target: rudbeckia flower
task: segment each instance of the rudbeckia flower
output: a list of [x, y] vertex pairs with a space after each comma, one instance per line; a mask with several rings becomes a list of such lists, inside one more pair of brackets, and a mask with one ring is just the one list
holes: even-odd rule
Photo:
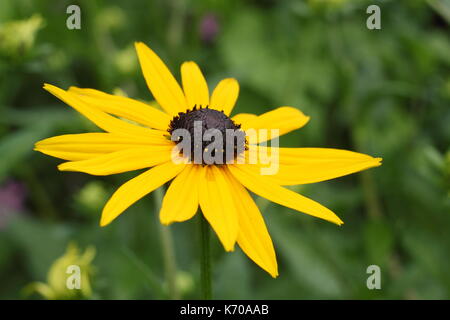
[[[35, 150], [67, 161], [58, 166], [59, 170], [84, 172], [93, 175], [107, 175], [147, 168], [151, 168], [120, 186], [103, 208], [100, 225], [105, 227], [138, 200], [171, 180], [161, 205], [160, 220], [162, 224], [185, 221], [193, 217], [200, 206], [201, 212], [218, 236], [226, 251], [233, 251], [236, 242], [249, 258], [275, 278], [278, 274], [277, 261], [272, 241], [262, 215], [249, 191], [283, 206], [341, 225], [341, 219], [324, 206], [289, 189], [284, 186], [313, 183], [335, 178], [380, 165], [381, 159], [358, 153], [344, 150], [317, 148], [285, 148], [258, 146], [268, 140], [300, 128], [310, 119], [295, 107], [284, 106], [258, 116], [244, 113], [231, 116], [239, 91], [239, 84], [234, 78], [228, 78], [220, 81], [210, 95], [207, 83], [197, 64], [190, 61], [181, 65], [181, 86], [157, 54], [142, 43], [135, 43], [143, 74], [150, 90], [161, 110], [142, 102], [121, 96], [115, 96], [95, 90], [72, 87], [67, 91], [48, 84], [43, 85], [45, 89], [78, 111], [105, 132], [74, 134], [52, 137], [36, 143]], [[185, 129], [192, 133], [194, 121], [202, 121], [201, 130], [216, 129], [223, 132], [226, 128], [247, 134], [255, 130], [266, 129], [276, 129], [272, 135], [257, 135], [253, 141], [247, 141], [241, 151], [232, 150], [231, 157], [224, 157], [224, 164], [196, 163], [189, 154], [183, 155], [184, 161], [173, 161], [173, 153], [179, 142], [173, 141], [168, 135], [177, 129]], [[263, 174], [264, 164], [233, 160], [250, 158], [262, 150], [268, 154], [278, 154], [278, 170], [271, 174]], [[207, 151], [207, 146], [201, 144], [202, 151]]]

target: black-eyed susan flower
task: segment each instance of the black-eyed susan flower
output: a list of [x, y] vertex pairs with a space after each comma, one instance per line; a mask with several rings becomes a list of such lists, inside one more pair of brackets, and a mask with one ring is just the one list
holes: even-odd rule
[[[122, 185], [112, 196], [103, 209], [100, 224], [105, 227], [134, 203], [157, 188], [172, 180], [163, 199], [160, 214], [160, 223], [167, 224], [188, 220], [194, 216], [200, 207], [202, 213], [217, 235], [226, 251], [233, 251], [236, 242], [252, 260], [274, 277], [278, 276], [277, 263], [274, 248], [263, 218], [249, 191], [276, 203], [339, 225], [343, 223], [333, 212], [316, 202], [289, 189], [284, 186], [312, 183], [331, 179], [380, 165], [381, 159], [345, 150], [314, 148], [299, 148], [257, 147], [261, 142], [303, 127], [310, 119], [296, 108], [284, 106], [258, 116], [250, 114], [231, 114], [239, 93], [239, 85], [235, 79], [229, 78], [220, 81], [210, 96], [206, 80], [195, 62], [184, 62], [181, 67], [181, 87], [163, 62], [152, 50], [142, 43], [136, 43], [136, 49], [144, 76], [149, 88], [162, 111], [145, 103], [125, 97], [111, 95], [92, 89], [71, 87], [68, 91], [46, 84], [44, 88], [77, 110], [106, 132], [62, 135], [46, 139], [36, 143], [36, 150], [68, 161], [57, 166], [61, 171], [76, 171], [96, 175], [107, 175], [140, 169], [151, 168]], [[179, 141], [172, 141], [169, 134], [180, 128], [192, 133], [195, 121], [201, 121], [200, 134], [208, 129], [227, 130], [244, 133], [248, 138], [244, 145], [234, 145], [230, 153], [227, 145], [220, 150], [215, 149], [216, 154], [222, 152], [224, 163], [220, 164], [193, 161], [193, 153], [182, 154], [185, 161], [174, 161], [173, 152]], [[261, 154], [277, 156], [277, 169], [267, 175], [267, 163], [247, 161]], [[260, 134], [249, 136], [253, 131], [261, 129], [272, 130], [270, 135]], [[208, 146], [201, 142], [200, 147], [202, 151], [207, 152]], [[198, 147], [198, 143], [192, 142], [192, 148]]]

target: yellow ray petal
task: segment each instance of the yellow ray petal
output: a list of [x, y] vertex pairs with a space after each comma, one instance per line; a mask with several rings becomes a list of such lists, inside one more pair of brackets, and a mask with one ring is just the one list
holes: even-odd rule
[[195, 106], [193, 105], [201, 106], [205, 107], [209, 105], [209, 92], [207, 84], [205, 79], [199, 67], [195, 62], [190, 61], [188, 62], [184, 62], [181, 67], [182, 83], [188, 106], [189, 110]]
[[237, 80], [232, 78], [227, 78], [220, 81], [214, 90], [211, 97], [210, 104], [210, 108], [221, 111], [222, 109], [226, 116], [230, 114], [237, 100], [239, 93], [239, 84]]
[[204, 216], [216, 233], [219, 239], [222, 243], [226, 251], [232, 251], [237, 238], [239, 227], [237, 213], [232, 194], [231, 188], [225, 179], [223, 170], [215, 166], [200, 167], [204, 172], [204, 174], [199, 182], [199, 202]]
[[278, 270], [275, 252], [272, 241], [261, 213], [255, 203], [253, 199], [248, 192], [232, 175], [226, 168], [227, 179], [232, 187], [233, 196], [238, 209], [239, 231], [237, 241], [239, 245], [244, 252], [251, 259], [263, 269], [267, 271], [272, 277], [278, 277]]
[[176, 222], [180, 222], [188, 220], [194, 216], [197, 211], [199, 203], [198, 193], [198, 189], [197, 185], [202, 173], [205, 171], [196, 165], [189, 165], [172, 181], [164, 197], [160, 213], [160, 219], [161, 223], [167, 225]]
[[169, 115], [174, 116], [179, 112], [184, 111], [188, 108], [185, 97], [178, 83], [162, 60], [158, 57], [159, 56], [142, 42], [136, 42], [135, 46], [138, 56], [143, 74], [147, 84], [155, 99], [159, 104]]
[[100, 225], [105, 226], [111, 222], [130, 206], [143, 197], [173, 178], [184, 169], [185, 164], [175, 164], [171, 161], [157, 166], [141, 174], [125, 183], [114, 193], [105, 206], [103, 210]]
[[44, 89], [60, 99], [75, 109], [95, 124], [100, 128], [108, 132], [121, 133], [127, 135], [150, 135], [151, 130], [143, 127], [131, 124], [109, 115], [97, 109], [90, 107], [76, 95], [49, 84], [44, 84]]
[[[257, 143], [263, 142], [285, 134], [302, 127], [308, 122], [310, 118], [297, 109], [292, 107], [283, 106], [253, 118], [247, 117], [242, 124], [242, 128], [249, 134], [251, 133], [251, 129], [257, 130], [264, 129], [268, 129], [266, 137], [258, 135]], [[279, 129], [279, 135], [271, 135], [271, 129]]]
[[79, 88], [75, 87], [70, 87], [68, 91], [75, 94], [88, 105], [99, 109], [104, 112], [136, 122], [149, 127], [161, 130], [167, 130], [171, 119], [167, 114], [151, 106], [139, 101], [125, 97], [108, 94], [94, 89]]
[[257, 118], [257, 115], [248, 113], [241, 113], [232, 117], [232, 119], [236, 124], [240, 124], [242, 128], [246, 127], [246, 123]]
[[316, 202], [290, 190], [282, 187], [275, 183], [271, 180], [257, 174], [248, 169], [248, 165], [229, 165], [228, 167], [234, 177], [248, 189], [262, 197], [279, 204], [298, 211], [326, 220], [340, 225], [344, 222], [338, 217], [330, 210]]
[[249, 146], [248, 153], [254, 153], [261, 152], [270, 155], [273, 149], [279, 153], [280, 164], [290, 165], [294, 165], [298, 164], [299, 159], [321, 160], [325, 161], [332, 160], [357, 160], [366, 161], [374, 159], [374, 158], [368, 155], [352, 151], [330, 148], [274, 148], [263, 146], [251, 145], [253, 146]]
[[104, 153], [98, 153], [94, 152], [90, 153], [85, 152], [73, 151], [54, 150], [50, 149], [35, 147], [34, 150], [53, 157], [58, 158], [63, 160], [74, 161], [84, 160], [100, 156]]
[[[259, 147], [262, 152], [268, 152], [268, 157], [271, 157], [271, 152], [279, 152], [279, 161], [280, 165], [273, 175], [267, 175], [266, 177], [281, 185], [293, 185], [313, 183], [327, 180], [343, 176], [370, 168], [380, 166], [382, 158], [374, 158], [368, 155], [345, 150], [321, 148], [263, 148]], [[271, 164], [266, 165], [258, 164], [248, 166], [248, 169], [252, 171], [256, 174], [260, 173], [262, 168], [271, 166]], [[248, 151], [250, 153], [256, 152], [257, 147], [251, 146]]]
[[111, 133], [85, 133], [81, 134], [70, 134], [57, 136], [45, 139], [40, 141], [35, 144], [35, 150], [59, 158], [66, 160], [74, 161], [90, 159], [103, 154], [130, 148], [141, 147], [156, 145], [172, 145], [174, 144], [162, 135], [156, 135], [153, 137], [132, 137]]
[[86, 160], [66, 162], [59, 165], [58, 169], [62, 171], [74, 171], [87, 173], [93, 175], [109, 175], [151, 167], [171, 160], [171, 153], [173, 149], [173, 146], [149, 146], [147, 147], [143, 147], [127, 149], [101, 155], [97, 157]]
[[249, 145], [245, 154], [246, 158], [251, 157], [259, 157], [258, 160], [262, 157], [269, 157], [273, 155], [273, 152], [278, 152], [280, 165], [294, 165], [299, 164], [299, 161], [304, 161], [308, 160], [315, 161], [344, 160], [355, 160], [368, 161], [374, 159], [374, 158], [368, 155], [347, 150], [328, 148], [282, 148], [268, 147], [260, 145]]

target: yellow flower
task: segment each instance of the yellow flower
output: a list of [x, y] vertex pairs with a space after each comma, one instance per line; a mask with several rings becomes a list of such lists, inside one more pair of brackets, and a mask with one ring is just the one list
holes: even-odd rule
[[[40, 294], [46, 299], [51, 300], [88, 298], [92, 297], [91, 278], [93, 271], [93, 266], [91, 265], [96, 253], [94, 246], [89, 246], [82, 254], [75, 243], [69, 243], [65, 253], [53, 263], [49, 270], [47, 277], [47, 283], [39, 282], [35, 282], [28, 285], [25, 289], [26, 293], [29, 294], [36, 292]], [[72, 272], [70, 268], [71, 266], [75, 266], [79, 268], [80, 271], [79, 288], [69, 288], [67, 284]]]
[[227, 251], [233, 251], [236, 242], [253, 261], [275, 278], [278, 274], [276, 258], [271, 239], [262, 216], [252, 197], [247, 190], [276, 203], [307, 214], [330, 221], [339, 225], [343, 223], [333, 212], [316, 202], [292, 191], [283, 186], [318, 182], [338, 177], [380, 165], [381, 159], [345, 150], [315, 148], [294, 148], [256, 147], [270, 138], [258, 135], [255, 144], [250, 143], [241, 154], [234, 153], [235, 158], [247, 159], [261, 151], [279, 155], [279, 170], [273, 175], [261, 175], [264, 163], [240, 163], [226, 158], [226, 163], [222, 165], [199, 163], [186, 156], [186, 161], [180, 163], [172, 160], [172, 153], [177, 143], [168, 139], [168, 133], [180, 128], [190, 130], [194, 119], [203, 119], [208, 128], [243, 130], [248, 135], [252, 130], [265, 129], [278, 129], [280, 136], [305, 125], [310, 119], [296, 108], [284, 106], [258, 116], [244, 113], [229, 118], [239, 94], [239, 83], [233, 78], [222, 79], [210, 95], [203, 75], [195, 62], [184, 62], [181, 67], [182, 88], [163, 62], [152, 50], [142, 43], [135, 44], [144, 77], [150, 90], [163, 111], [127, 97], [110, 95], [96, 90], [72, 87], [67, 91], [48, 84], [43, 85], [45, 89], [68, 104], [89, 119], [106, 132], [62, 135], [46, 139], [36, 143], [35, 150], [68, 161], [58, 166], [61, 171], [77, 171], [95, 175], [107, 175], [153, 167], [124, 184], [113, 194], [103, 209], [100, 225], [106, 226], [136, 201], [173, 179], [163, 199], [160, 214], [160, 223], [167, 224], [188, 220], [195, 215], [199, 207]]

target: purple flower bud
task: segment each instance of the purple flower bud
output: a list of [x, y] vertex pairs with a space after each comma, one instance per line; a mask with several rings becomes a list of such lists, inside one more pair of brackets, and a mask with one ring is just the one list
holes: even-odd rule
[[26, 193], [24, 185], [22, 183], [15, 181], [9, 181], [0, 187], [0, 229], [4, 228], [11, 217], [15, 213], [23, 211], [24, 207], [24, 202]]
[[219, 24], [218, 19], [216, 15], [212, 13], [207, 13], [209, 14], [204, 15], [201, 21], [200, 28], [200, 36], [202, 41], [207, 44], [211, 44], [215, 39], [219, 31]]

